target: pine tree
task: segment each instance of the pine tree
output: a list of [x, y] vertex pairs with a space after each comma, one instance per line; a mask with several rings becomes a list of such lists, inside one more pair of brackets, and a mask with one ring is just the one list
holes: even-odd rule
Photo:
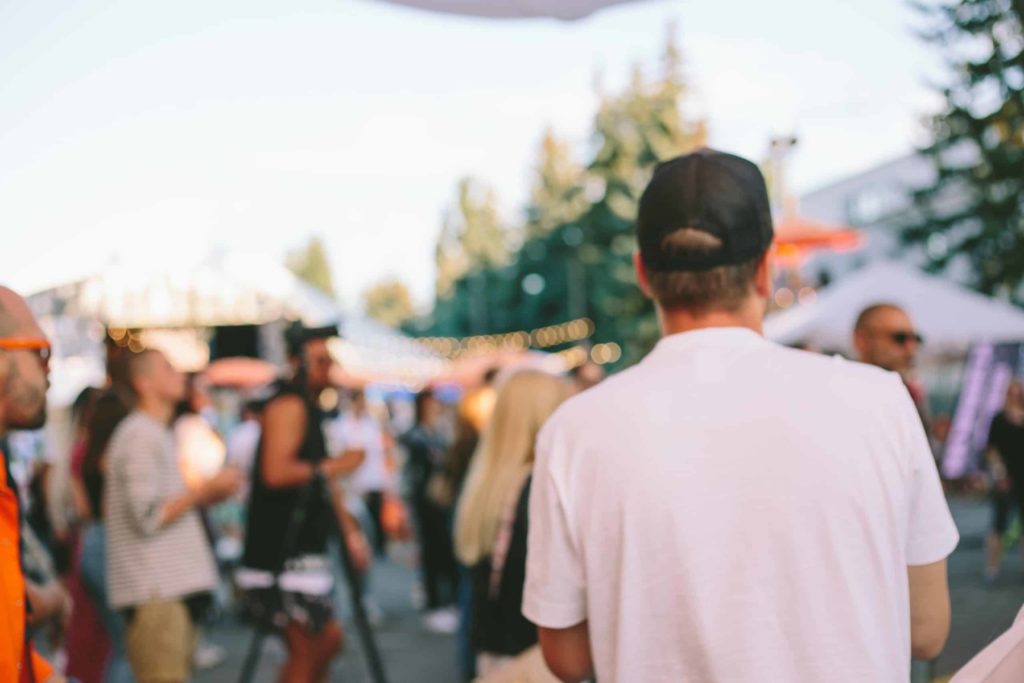
[[286, 265], [289, 270], [299, 278], [333, 298], [336, 294], [334, 287], [332, 272], [327, 256], [325, 247], [320, 237], [312, 237], [304, 247], [287, 254]]
[[637, 288], [632, 262], [636, 242], [633, 228], [640, 196], [656, 164], [706, 144], [706, 129], [702, 122], [689, 122], [681, 110], [686, 88], [682, 73], [680, 54], [671, 31], [660, 77], [650, 84], [637, 68], [630, 85], [622, 95], [605, 97], [595, 119], [595, 134], [598, 150], [587, 171], [586, 194], [593, 204], [581, 221], [585, 235], [579, 254], [587, 281], [588, 313], [595, 321], [597, 341], [615, 341], [624, 347], [623, 363], [633, 362], [643, 356], [657, 338], [658, 330], [652, 307]]
[[942, 270], [955, 261], [966, 260], [971, 267], [973, 286], [983, 292], [1024, 300], [1024, 138], [1024, 0], [944, 0], [933, 5], [918, 6], [930, 25], [923, 36], [946, 52], [951, 74], [950, 82], [943, 89], [944, 109], [930, 120], [932, 141], [922, 152], [935, 164], [936, 183], [915, 193], [915, 221], [902, 233], [906, 242], [924, 243], [932, 270]]
[[526, 211], [526, 239], [543, 237], [557, 227], [572, 223], [588, 208], [583, 192], [583, 167], [573, 159], [569, 145], [557, 137], [549, 128], [544, 134], [540, 147], [530, 201]]
[[389, 327], [398, 328], [412, 319], [415, 313], [411, 295], [406, 284], [399, 279], [387, 279], [376, 284], [364, 293], [364, 306], [365, 312], [368, 317]]

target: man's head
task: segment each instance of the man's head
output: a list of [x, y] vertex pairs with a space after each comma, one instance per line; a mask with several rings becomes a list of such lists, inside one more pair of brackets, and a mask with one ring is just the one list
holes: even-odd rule
[[173, 407], [186, 397], [186, 380], [184, 375], [176, 370], [164, 354], [154, 349], [147, 349], [131, 356], [128, 362], [129, 380], [133, 391], [140, 405], [145, 405]]
[[294, 323], [286, 333], [285, 339], [288, 351], [289, 361], [297, 380], [304, 363], [305, 367], [304, 383], [306, 388], [312, 395], [317, 396], [331, 385], [331, 372], [335, 363], [328, 347], [328, 339], [338, 335], [337, 327], [333, 325], [319, 328], [306, 328], [300, 323]]
[[637, 223], [639, 249], [635, 262], [641, 287], [654, 300], [661, 312], [684, 312], [696, 319], [713, 313], [763, 315], [771, 286], [767, 255], [774, 235], [766, 186], [758, 168], [750, 162], [732, 155], [706, 149], [673, 159], [658, 166], [640, 201]]
[[908, 314], [899, 306], [888, 303], [880, 303], [868, 307], [859, 315], [854, 327], [854, 345], [861, 361], [895, 372], [905, 373], [913, 367], [917, 351], [922, 340], [915, 328]]
[[334, 362], [327, 345], [327, 340], [323, 338], [316, 338], [304, 342], [304, 348], [306, 367], [306, 385], [311, 392], [318, 394], [331, 385], [330, 375]]
[[24, 300], [12, 290], [0, 286], [0, 433], [10, 429], [39, 429], [46, 423], [46, 393], [49, 385], [48, 374], [49, 343]]

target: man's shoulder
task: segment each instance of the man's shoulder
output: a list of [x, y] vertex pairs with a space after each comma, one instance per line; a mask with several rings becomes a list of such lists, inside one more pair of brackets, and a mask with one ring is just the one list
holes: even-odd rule
[[771, 367], [781, 373], [803, 375], [812, 381], [847, 384], [849, 388], [876, 389], [880, 391], [890, 390], [895, 386], [903, 384], [898, 375], [872, 365], [850, 360], [838, 355], [829, 355], [774, 345], [772, 351]]
[[595, 416], [610, 410], [618, 410], [624, 403], [628, 403], [630, 395], [635, 391], [643, 391], [646, 368], [640, 363], [608, 377], [599, 384], [573, 396], [564, 402], [549, 419], [545, 426], [576, 425], [582, 422], [592, 426], [595, 421]]

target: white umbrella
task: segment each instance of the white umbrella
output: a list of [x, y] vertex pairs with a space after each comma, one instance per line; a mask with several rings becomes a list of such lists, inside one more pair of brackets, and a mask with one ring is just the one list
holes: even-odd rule
[[615, 5], [637, 2], [642, 0], [382, 0], [388, 2], [434, 12], [502, 19], [550, 17], [568, 21], [581, 19], [601, 9]]
[[771, 315], [766, 319], [765, 330], [767, 337], [784, 344], [806, 343], [822, 351], [852, 351], [852, 332], [857, 316], [868, 306], [878, 303], [893, 303], [905, 309], [924, 338], [929, 351], [963, 351], [976, 342], [1003, 342], [1024, 341], [1024, 311], [1008, 303], [988, 297], [941, 277], [926, 274], [911, 266], [896, 262], [879, 262], [867, 266], [847, 276], [820, 292], [814, 300]]

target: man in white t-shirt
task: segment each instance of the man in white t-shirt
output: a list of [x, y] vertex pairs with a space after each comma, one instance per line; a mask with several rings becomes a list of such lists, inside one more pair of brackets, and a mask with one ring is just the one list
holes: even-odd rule
[[363, 498], [374, 526], [374, 549], [377, 556], [384, 556], [386, 552], [386, 538], [382, 517], [384, 493], [391, 488], [391, 478], [387, 466], [387, 455], [383, 429], [380, 423], [368, 410], [365, 394], [360, 390], [355, 390], [351, 397], [351, 410], [343, 414], [338, 420], [336, 428], [337, 434], [336, 438], [349, 449], [364, 450], [365, 456], [360, 466], [354, 471], [348, 484], [352, 491]]
[[762, 338], [762, 320], [770, 293], [772, 225], [765, 183], [755, 164], [731, 155], [706, 149], [659, 165], [639, 204], [637, 270], [641, 287], [656, 303], [664, 338], [644, 361], [565, 403], [539, 436], [532, 488], [524, 614], [538, 625], [546, 663], [564, 681], [633, 682], [906, 683], [912, 655], [929, 659], [940, 651], [948, 634], [950, 612], [945, 560], [959, 541], [915, 407], [898, 376], [876, 368], [781, 347]]

